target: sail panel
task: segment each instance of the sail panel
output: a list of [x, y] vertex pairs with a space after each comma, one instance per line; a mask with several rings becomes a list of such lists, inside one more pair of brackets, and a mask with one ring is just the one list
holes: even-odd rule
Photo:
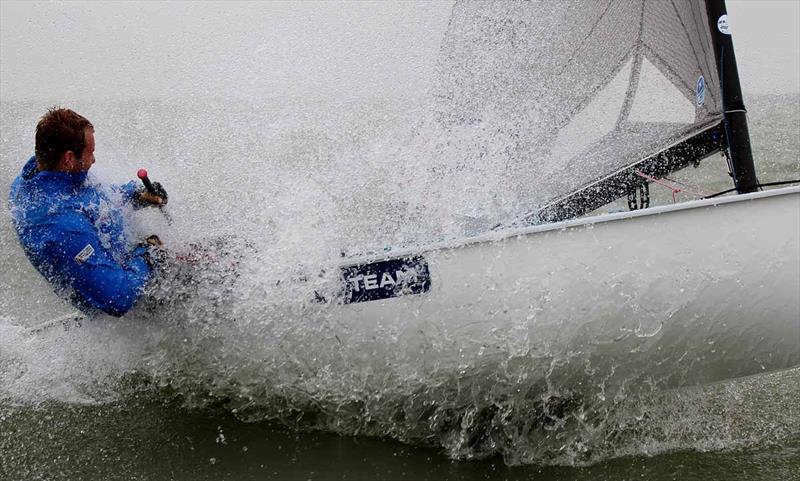
[[571, 158], [582, 152], [589, 146], [602, 139], [615, 129], [621, 110], [626, 99], [633, 64], [630, 59], [611, 81], [602, 90], [592, 97], [592, 101], [577, 114], [572, 117], [567, 125], [560, 129], [551, 154], [555, 158]]
[[631, 109], [628, 115], [628, 119], [630, 123], [645, 122], [664, 122], [690, 124], [694, 123], [697, 112], [694, 94], [691, 98], [687, 98], [686, 89], [679, 89], [649, 61], [645, 58], [642, 63], [640, 78]]

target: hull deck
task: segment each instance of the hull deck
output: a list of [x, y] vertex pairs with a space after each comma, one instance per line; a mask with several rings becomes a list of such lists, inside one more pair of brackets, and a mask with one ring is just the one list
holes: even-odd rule
[[[367, 336], [392, 336], [395, 342], [385, 348], [404, 349], [411, 355], [435, 357], [438, 363], [506, 362], [515, 357], [538, 360], [534, 375], [565, 380], [600, 376], [617, 385], [640, 382], [668, 387], [705, 383], [800, 365], [800, 188], [794, 187], [759, 193], [699, 201], [494, 233], [462, 242], [355, 261], [344, 266], [347, 304], [331, 307], [332, 319]], [[383, 272], [395, 273], [390, 281]]]

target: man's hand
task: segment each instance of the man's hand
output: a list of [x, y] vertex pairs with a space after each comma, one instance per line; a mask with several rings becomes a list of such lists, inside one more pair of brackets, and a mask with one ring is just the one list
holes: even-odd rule
[[150, 235], [145, 239], [146, 243], [152, 246], [162, 246], [163, 244], [159, 237], [156, 235]]
[[148, 184], [152, 189], [152, 190], [141, 188], [135, 195], [134, 199], [140, 206], [156, 206], [160, 207], [167, 204], [168, 198], [166, 191], [160, 183], [156, 182]]
[[149, 235], [141, 245], [147, 246], [147, 250], [144, 254], [144, 258], [151, 269], [160, 269], [165, 265], [167, 258], [167, 253], [160, 238], [156, 235]]
[[166, 199], [160, 196], [151, 193], [145, 190], [138, 192], [135, 198], [136, 202], [142, 205], [162, 206], [167, 203]]

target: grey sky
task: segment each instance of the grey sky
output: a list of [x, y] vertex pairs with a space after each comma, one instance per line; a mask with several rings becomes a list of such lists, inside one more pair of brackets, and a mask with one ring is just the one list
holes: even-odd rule
[[730, 0], [726, 2], [743, 89], [747, 93], [771, 93], [800, 92], [800, 0]]
[[[64, 100], [121, 97], [125, 98], [207, 96], [248, 98], [381, 95], [414, 92], [428, 87], [440, 39], [449, 17], [450, 2], [298, 2], [198, 3], [114, 2], [1, 2], [0, 7], [0, 99]], [[727, 1], [745, 93], [800, 92], [800, 1]]]
[[450, 8], [448, 3], [331, 2], [114, 2], [26, 3], [3, 1], [1, 15], [0, 57], [2, 98], [34, 97], [38, 98], [131, 97], [235, 96], [239, 97], [368, 95], [426, 87], [440, 39], [427, 33], [444, 31]]

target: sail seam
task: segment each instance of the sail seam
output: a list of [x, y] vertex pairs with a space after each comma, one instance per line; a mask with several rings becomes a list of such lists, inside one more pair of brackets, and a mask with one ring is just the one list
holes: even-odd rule
[[[700, 35], [701, 40], [700, 45], [703, 51], [703, 55], [705, 67], [705, 71], [710, 74], [716, 72], [716, 61], [713, 65], [709, 63], [709, 50], [711, 51], [713, 57], [713, 45], [709, 45], [710, 49], [707, 49], [707, 44], [710, 40], [709, 35]], [[690, 4], [694, 14], [692, 16], [697, 32], [706, 32], [708, 27], [706, 21], [706, 26], [696, 24], [704, 17], [704, 16], [702, 11], [698, 12], [693, 11], [698, 8], [696, 3], [693, 2]], [[715, 88], [707, 89], [715, 104], [721, 106], [721, 102], [717, 97]], [[708, 79], [706, 79], [706, 83], [708, 83]]]
[[686, 25], [681, 16], [673, 0], [671, 0], [671, 4], [677, 18], [683, 29], [696, 61], [698, 66], [702, 63], [695, 48], [694, 43]]
[[[622, 58], [623, 60], [618, 63], [616, 68], [610, 71], [608, 75], [594, 87], [587, 92], [580, 102], [576, 103], [575, 107], [565, 112], [560, 112], [556, 124], [556, 129], [562, 128], [569, 123], [574, 116], [588, 106], [594, 98], [596, 93], [606, 87], [609, 82], [622, 70], [626, 63], [625, 61], [631, 56], [636, 47], [635, 44]], [[536, 100], [541, 100], [545, 95], [544, 93], [537, 96]]]
[[[644, 43], [644, 47], [649, 53], [648, 57], [651, 57], [659, 66], [664, 68], [671, 78], [670, 80], [676, 87], [680, 85], [692, 92], [695, 87], [685, 82], [681, 75], [672, 68], [667, 61], [655, 52], [651, 47]], [[678, 79], [678, 81], [674, 83], [673, 79]]]
[[622, 124], [626, 121], [632, 108], [639, 84], [642, 64], [643, 62], [643, 38], [644, 24], [645, 0], [642, 0], [640, 14], [639, 31], [636, 43], [633, 49], [633, 60], [628, 85], [622, 107], [615, 125], [615, 129], [619, 129]]
[[587, 34], [582, 40], [579, 45], [572, 53], [568, 59], [562, 67], [557, 73], [557, 75], [562, 75], [577, 55], [583, 48], [585, 46], [586, 42], [592, 35], [599, 24], [608, 12], [614, 0], [609, 0], [604, 10]]

